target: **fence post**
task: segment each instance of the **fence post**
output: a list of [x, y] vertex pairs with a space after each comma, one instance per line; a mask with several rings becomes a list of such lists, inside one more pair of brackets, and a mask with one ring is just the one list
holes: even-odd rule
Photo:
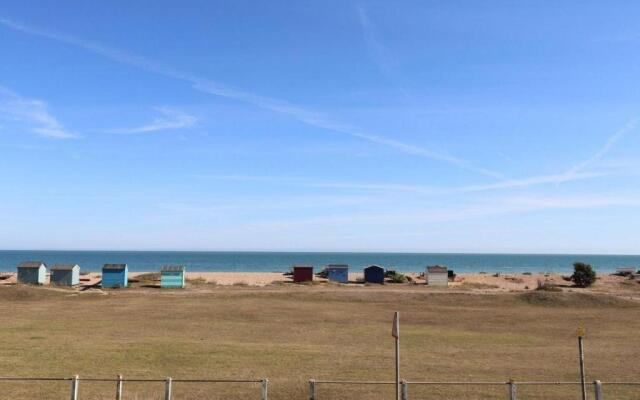
[[171, 400], [172, 398], [172, 379], [171, 377], [167, 377], [165, 383], [165, 400]]
[[263, 378], [261, 382], [261, 400], [267, 400], [268, 398], [268, 380], [267, 378]]
[[402, 380], [401, 383], [401, 400], [408, 400], [408, 385], [406, 381], [407, 380]]
[[512, 380], [511, 380], [507, 383], [508, 385], [508, 399], [511, 400], [517, 400], [517, 394], [516, 383]]
[[76, 375], [72, 378], [71, 385], [71, 400], [77, 400], [78, 398], [78, 391], [79, 377], [80, 376]]
[[602, 384], [600, 380], [596, 380], [593, 382], [594, 386], [595, 400], [603, 400], [602, 389]]
[[122, 375], [118, 375], [117, 385], [116, 390], [116, 400], [122, 400], [123, 386], [123, 377]]
[[579, 328], [578, 331], [579, 356], [580, 378], [581, 384], [581, 388], [582, 400], [587, 400], [586, 385], [585, 374], [584, 351], [584, 343], [583, 345], [584, 337], [584, 330], [581, 328]]
[[317, 395], [316, 390], [316, 383], [315, 379], [311, 379], [310, 381], [309, 379], [309, 400], [316, 400]]

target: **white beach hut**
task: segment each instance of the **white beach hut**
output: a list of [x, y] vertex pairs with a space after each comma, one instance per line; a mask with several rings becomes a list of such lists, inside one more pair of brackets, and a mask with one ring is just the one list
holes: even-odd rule
[[437, 287], [448, 287], [448, 269], [444, 266], [437, 265], [435, 266], [430, 266], [426, 267], [425, 279], [427, 285]]

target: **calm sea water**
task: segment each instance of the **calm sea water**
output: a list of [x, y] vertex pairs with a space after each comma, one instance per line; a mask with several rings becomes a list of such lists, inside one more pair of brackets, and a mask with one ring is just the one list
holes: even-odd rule
[[99, 271], [104, 263], [127, 263], [131, 271], [154, 271], [166, 264], [181, 264], [186, 266], [188, 271], [207, 272], [205, 271], [281, 272], [286, 271], [294, 264], [306, 264], [318, 267], [331, 263], [349, 264], [354, 271], [369, 265], [375, 264], [405, 272], [414, 272], [423, 271], [426, 265], [442, 264], [448, 266], [458, 272], [545, 272], [549, 271], [565, 273], [571, 271], [573, 262], [578, 261], [590, 263], [600, 272], [613, 272], [617, 267], [630, 266], [640, 267], [640, 256], [614, 255], [564, 255], [490, 254], [382, 253], [278, 252], [189, 252], [157, 251], [14, 251], [0, 251], [0, 271], [14, 271], [17, 264], [23, 261], [43, 261], [49, 265], [56, 263], [78, 263], [83, 270]]

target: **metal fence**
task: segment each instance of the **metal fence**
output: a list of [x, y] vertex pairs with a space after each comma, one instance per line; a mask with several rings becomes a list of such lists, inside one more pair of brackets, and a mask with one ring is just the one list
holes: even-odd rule
[[121, 374], [116, 378], [80, 378], [77, 374], [74, 377], [68, 378], [32, 377], [0, 377], [0, 382], [6, 381], [23, 382], [69, 382], [70, 400], [78, 400], [79, 387], [81, 382], [91, 382], [114, 383], [115, 387], [115, 400], [123, 400], [124, 382], [137, 383], [164, 383], [164, 400], [173, 400], [173, 383], [218, 383], [222, 384], [229, 383], [242, 384], [246, 383], [251, 384], [260, 383], [260, 400], [268, 400], [268, 379], [249, 379], [245, 380], [225, 379], [175, 379], [168, 377], [165, 379], [125, 379]]
[[[485, 386], [504, 387], [506, 399], [511, 400], [518, 400], [517, 391], [518, 387], [531, 386], [576, 386], [580, 391], [581, 382], [526, 381], [518, 382], [514, 381], [498, 382], [489, 382], [485, 381], [475, 382], [451, 381], [447, 382], [411, 381], [406, 381], [402, 380], [400, 385], [401, 387], [401, 400], [409, 400], [410, 396], [409, 386], [413, 385], [418, 386]], [[395, 382], [387, 381], [345, 381], [319, 380], [311, 379], [309, 382], [309, 400], [319, 400], [318, 393], [318, 385], [395, 385]], [[640, 398], [640, 382], [603, 382], [599, 380], [594, 380], [592, 386], [595, 400], [604, 400], [606, 392], [603, 388], [605, 386], [629, 386], [638, 388], [638, 394], [634, 399]]]
[[[260, 384], [260, 400], [268, 400], [268, 379], [249, 379], [245, 380], [237, 379], [174, 379], [170, 377], [163, 379], [125, 379], [120, 375], [116, 378], [81, 378], [77, 375], [69, 378], [33, 377], [0, 377], [0, 382], [69, 382], [70, 400], [79, 400], [79, 389], [81, 382], [92, 382], [113, 383], [115, 391], [115, 400], [123, 400], [124, 383], [162, 383], [164, 387], [164, 400], [173, 400], [173, 383], [200, 383], [231, 384]], [[518, 388], [530, 386], [574, 386], [580, 391], [581, 382], [545, 381], [498, 381], [494, 382], [484, 381], [469, 382], [459, 381], [402, 381], [401, 382], [401, 400], [410, 400], [410, 386], [481, 386], [504, 387], [506, 400], [518, 400]], [[308, 382], [309, 388], [308, 400], [319, 400], [317, 388], [321, 385], [348, 385], [352, 386], [367, 385], [390, 385], [395, 386], [395, 382], [389, 381], [351, 381], [321, 380], [310, 379]], [[603, 382], [597, 379], [590, 384], [595, 400], [604, 400], [606, 395], [606, 387], [634, 387], [638, 389], [638, 395], [632, 398], [640, 398], [640, 382]]]

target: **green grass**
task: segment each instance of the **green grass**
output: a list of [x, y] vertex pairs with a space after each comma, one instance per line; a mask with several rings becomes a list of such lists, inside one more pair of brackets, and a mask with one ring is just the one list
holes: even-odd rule
[[[393, 342], [390, 335], [392, 311], [401, 311], [402, 376], [408, 380], [577, 380], [576, 328], [581, 325], [587, 328], [586, 351], [588, 379], [615, 380], [638, 380], [640, 349], [633, 345], [640, 327], [638, 304], [610, 297], [570, 293], [536, 292], [491, 295], [439, 293], [424, 288], [313, 286], [288, 285], [261, 288], [206, 286], [191, 290], [165, 292], [151, 289], [110, 290], [108, 295], [86, 294], [72, 296], [64, 292], [18, 286], [0, 287], [0, 343], [0, 375], [114, 377], [119, 373], [131, 378], [256, 378], [269, 377], [271, 399], [306, 399], [308, 379], [393, 380]], [[260, 385], [175, 384], [176, 399], [258, 398]], [[411, 398], [452, 399], [485, 399], [506, 398], [505, 388], [411, 387]], [[68, 383], [23, 385], [0, 383], [3, 399], [59, 399], [68, 396]], [[319, 386], [319, 399], [393, 399], [392, 387], [331, 387]], [[526, 388], [519, 389], [522, 399], [578, 399], [577, 388]], [[162, 384], [125, 384], [125, 399], [161, 399]], [[113, 399], [114, 384], [81, 383], [81, 399]], [[612, 398], [639, 398], [640, 389], [620, 388]]]

